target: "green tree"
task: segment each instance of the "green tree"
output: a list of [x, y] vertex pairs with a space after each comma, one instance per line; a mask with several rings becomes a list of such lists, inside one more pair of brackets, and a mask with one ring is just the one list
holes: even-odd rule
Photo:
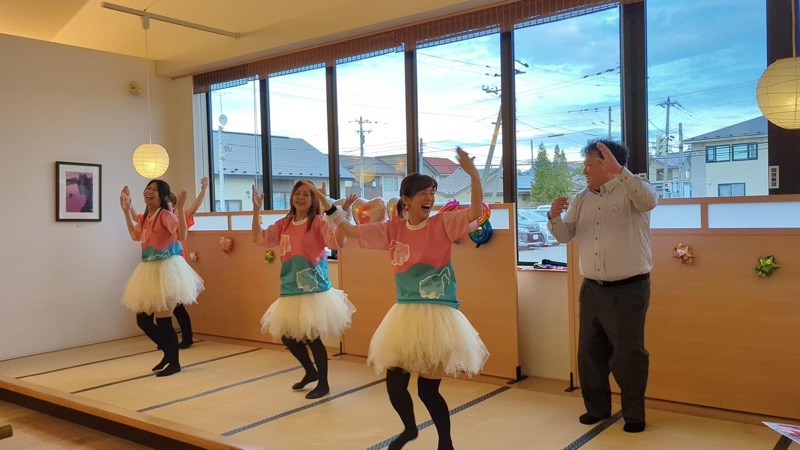
[[531, 188], [531, 200], [540, 203], [551, 203], [556, 197], [569, 196], [572, 177], [568, 167], [564, 151], [560, 149], [557, 144], [554, 150], [554, 157], [552, 162], [550, 161], [544, 144], [540, 143], [536, 159], [533, 166], [533, 182]]

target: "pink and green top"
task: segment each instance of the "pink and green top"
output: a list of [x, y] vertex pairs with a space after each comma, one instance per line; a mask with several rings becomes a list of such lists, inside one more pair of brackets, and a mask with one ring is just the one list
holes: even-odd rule
[[335, 236], [335, 228], [329, 225], [318, 214], [313, 221], [310, 230], [307, 224], [308, 218], [295, 223], [290, 217], [283, 217], [259, 233], [256, 243], [264, 247], [278, 247], [278, 251], [282, 264], [280, 278], [281, 283], [280, 296], [286, 296], [323, 292], [329, 290], [331, 286], [328, 276], [328, 267], [326, 247], [337, 250], [339, 246]]
[[140, 241], [142, 250], [141, 261], [147, 261], [162, 260], [177, 255], [181, 255], [183, 251], [182, 247], [177, 237], [177, 231], [179, 226], [178, 219], [174, 214], [161, 208], [154, 216], [149, 218], [140, 214], [134, 229], [131, 233], [131, 238], [136, 241]]
[[395, 274], [397, 303], [426, 303], [446, 305], [458, 309], [460, 303], [456, 297], [456, 279], [451, 260], [451, 247], [453, 242], [477, 228], [477, 221], [468, 222], [468, 209], [455, 211], [440, 212], [417, 226], [410, 225], [406, 220], [398, 218], [382, 222], [359, 225], [359, 245], [364, 248], [389, 250], [390, 258]]

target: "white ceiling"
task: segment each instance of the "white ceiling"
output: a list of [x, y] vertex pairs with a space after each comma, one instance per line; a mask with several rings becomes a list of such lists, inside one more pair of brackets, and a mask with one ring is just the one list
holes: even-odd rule
[[[509, 0], [108, 0], [111, 4], [241, 34], [238, 39], [151, 19], [147, 38], [150, 58], [156, 60], [156, 69], [159, 75], [173, 77], [190, 75], [365, 34], [501, 3]], [[0, 0], [0, 33], [145, 58], [145, 33], [139, 16], [103, 7], [101, 0]]]

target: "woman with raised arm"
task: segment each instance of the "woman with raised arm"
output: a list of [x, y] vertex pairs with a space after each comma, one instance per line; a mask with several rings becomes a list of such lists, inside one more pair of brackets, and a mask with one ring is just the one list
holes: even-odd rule
[[[172, 312], [180, 328], [182, 337], [178, 348], [186, 349], [194, 343], [191, 321], [190, 317], [184, 305], [179, 303]], [[202, 177], [200, 181], [201, 191], [190, 206], [184, 212], [187, 230], [195, 224], [193, 217], [199, 209], [205, 197], [209, 181], [207, 177]], [[175, 206], [177, 203], [177, 199], [174, 193], [170, 193], [168, 202], [166, 206], [168, 211], [175, 213]], [[185, 239], [180, 241], [182, 248], [182, 254], [185, 260], [189, 261], [189, 251]], [[129, 209], [131, 218], [135, 222], [139, 221], [139, 217], [132, 204]], [[152, 315], [149, 322], [153, 321]], [[141, 322], [139, 327], [142, 328]]]
[[[186, 199], [186, 192], [181, 192], [175, 205], [176, 215], [169, 210], [170, 187], [164, 180], [152, 180], [147, 185], [143, 194], [146, 210], [135, 223], [132, 219], [130, 210], [131, 204], [129, 187], [125, 186], [120, 194], [120, 203], [131, 239], [141, 242], [142, 253], [141, 261], [130, 278], [125, 288], [122, 301], [127, 308], [137, 313], [137, 323], [164, 353], [162, 360], [153, 369], [159, 377], [173, 375], [181, 370], [178, 354], [178, 339], [172, 324], [172, 312], [177, 304], [190, 304], [195, 302], [198, 295], [204, 288], [202, 279], [188, 264], [181, 255], [182, 247], [179, 241], [186, 239], [187, 229], [183, 211]], [[151, 321], [155, 315], [156, 325]]]
[[[327, 351], [322, 339], [328, 337], [338, 337], [351, 325], [351, 317], [355, 309], [343, 291], [330, 287], [326, 247], [336, 250], [340, 247], [335, 235], [335, 227], [322, 220], [323, 207], [326, 215], [335, 216], [337, 223], [344, 220], [342, 215], [311, 182], [303, 180], [296, 183], [291, 192], [291, 205], [289, 213], [265, 229], [260, 226], [260, 210], [264, 195], [259, 193], [254, 184], [252, 188], [253, 214], [252, 229], [253, 241], [260, 246], [277, 249], [282, 263], [280, 277], [280, 297], [269, 308], [261, 320], [261, 331], [281, 340], [306, 370], [304, 377], [292, 386], [292, 390], [303, 390], [308, 383], [317, 381], [317, 386], [305, 396], [309, 399], [317, 399], [329, 393]], [[314, 358], [313, 364], [308, 352], [309, 347]]]
[[430, 414], [438, 433], [438, 449], [452, 449], [449, 409], [439, 390], [442, 375], [464, 372], [470, 375], [479, 372], [488, 357], [488, 352], [478, 333], [459, 309], [459, 302], [456, 296], [456, 278], [451, 259], [451, 243], [477, 228], [482, 209], [483, 193], [479, 175], [471, 158], [461, 148], [457, 148], [459, 164], [471, 179], [471, 203], [468, 208], [431, 215], [438, 183], [431, 177], [416, 173], [406, 176], [401, 183], [397, 212], [398, 217], [386, 221], [355, 226], [343, 222], [336, 229], [340, 240], [349, 237], [357, 238], [361, 247], [388, 250], [395, 275], [397, 303], [390, 309], [372, 337], [368, 360], [378, 374], [386, 369], [386, 383], [390, 401], [404, 424], [404, 431], [389, 445], [389, 449], [398, 449], [418, 436], [412, 400], [408, 388], [411, 372], [418, 372], [418, 394]]

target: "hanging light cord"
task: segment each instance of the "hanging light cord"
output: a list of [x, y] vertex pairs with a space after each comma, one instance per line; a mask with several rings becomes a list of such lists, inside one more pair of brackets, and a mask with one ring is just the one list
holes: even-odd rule
[[145, 31], [145, 44], [146, 56], [145, 60], [146, 70], [146, 87], [148, 107], [148, 114], [149, 136], [149, 143], [152, 144], [152, 124], [151, 101], [150, 89], [149, 72], [149, 56], [148, 35], [149, 25], [150, 27], [149, 17], [145, 16], [141, 17], [142, 22], [142, 26]]
[[792, 37], [793, 57], [797, 56], [796, 48], [797, 42], [796, 17], [795, 6], [797, 0], [791, 0], [792, 22]]

